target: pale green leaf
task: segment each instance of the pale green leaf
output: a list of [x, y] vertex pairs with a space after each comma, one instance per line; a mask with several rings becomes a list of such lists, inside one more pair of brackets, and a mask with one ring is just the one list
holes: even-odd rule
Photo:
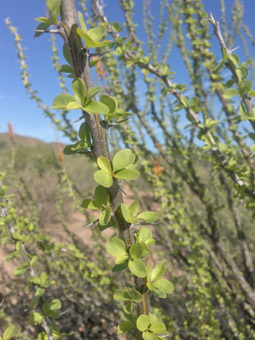
[[85, 111], [92, 114], [107, 114], [109, 110], [108, 107], [103, 104], [104, 103], [94, 101], [90, 101], [84, 108]]
[[137, 243], [133, 244], [130, 248], [129, 253], [131, 257], [135, 258], [139, 258], [141, 257], [143, 252], [143, 248], [141, 244]]
[[16, 327], [12, 325], [13, 326], [10, 326], [4, 331], [3, 336], [3, 340], [9, 340], [14, 336], [16, 331]]
[[81, 207], [92, 210], [99, 210], [103, 208], [103, 206], [98, 201], [87, 199], [86, 199], [82, 202]]
[[109, 114], [112, 114], [116, 111], [118, 107], [118, 102], [116, 97], [112, 97], [108, 95], [105, 95], [105, 94], [100, 97], [100, 102], [101, 102], [107, 106], [109, 110]]
[[94, 178], [97, 183], [107, 188], [111, 187], [112, 183], [113, 185], [113, 180], [112, 176], [108, 174], [104, 171], [103, 170], [99, 170], [94, 173]]
[[114, 172], [114, 177], [123, 180], [134, 180], [138, 178], [140, 174], [139, 171], [138, 171], [134, 169], [130, 169], [126, 168], [127, 169], [119, 170], [115, 173]]
[[97, 163], [100, 169], [105, 171], [106, 173], [111, 174], [112, 172], [112, 170], [110, 162], [107, 158], [102, 156], [103, 157], [98, 157], [97, 159]]
[[99, 221], [100, 225], [105, 226], [103, 225], [107, 225], [110, 220], [111, 216], [111, 213], [112, 211], [110, 206], [108, 206], [105, 210], [100, 213], [99, 217]]
[[143, 332], [148, 328], [150, 324], [150, 320], [148, 316], [145, 314], [141, 314], [143, 315], [140, 315], [137, 319], [136, 323], [137, 329], [141, 331], [142, 332]]
[[150, 211], [146, 211], [148, 212], [144, 212], [138, 215], [137, 218], [138, 219], [151, 223], [155, 222], [159, 218], [159, 214], [156, 212]]
[[174, 292], [174, 288], [173, 284], [169, 281], [166, 279], [162, 278], [154, 282], [154, 286], [158, 289], [167, 294], [172, 294]]
[[225, 91], [224, 89], [223, 96], [227, 99], [229, 99], [237, 95], [238, 93], [239, 92], [235, 89], [226, 89]]
[[133, 201], [129, 208], [132, 216], [133, 216], [133, 217], [137, 215], [138, 211], [138, 207], [139, 205], [138, 201], [134, 201], [134, 203]]
[[76, 99], [83, 105], [84, 104], [85, 96], [85, 85], [82, 79], [80, 78], [76, 78], [72, 83], [72, 89]]
[[131, 216], [129, 208], [126, 204], [122, 203], [120, 207], [121, 207], [121, 210], [123, 218], [128, 222], [130, 222], [130, 218]]
[[152, 333], [150, 332], [146, 332], [148, 331], [144, 332], [143, 331], [142, 338], [145, 340], [158, 340], [158, 337]]
[[106, 244], [106, 249], [109, 254], [115, 257], [117, 257], [121, 255], [126, 254], [126, 249], [124, 241], [117, 237], [111, 237], [107, 243]]
[[73, 110], [82, 109], [81, 103], [80, 105], [78, 102], [74, 101], [75, 102], [71, 102], [67, 104], [66, 109], [67, 110]]
[[113, 160], [113, 171], [115, 172], [121, 169], [123, 169], [134, 162], [135, 158], [135, 156], [133, 152], [129, 149], [124, 149], [119, 151], [114, 155]]
[[152, 234], [151, 230], [147, 229], [149, 228], [142, 227], [139, 231], [138, 236], [138, 241], [140, 242], [144, 242], [150, 239], [152, 239]]
[[157, 280], [163, 276], [166, 270], [164, 265], [162, 264], [157, 264], [153, 270], [152, 269], [151, 276], [151, 280], [149, 281], [152, 281]]
[[86, 32], [87, 30], [87, 28], [82, 14], [79, 10], [78, 12], [78, 17], [79, 23], [81, 27], [82, 30]]
[[150, 326], [150, 330], [155, 334], [164, 334], [166, 331], [166, 327], [164, 323], [160, 322], [156, 322], [154, 323]]
[[146, 276], [146, 269], [144, 263], [139, 259], [130, 259], [128, 263], [129, 270], [136, 276], [142, 278]]
[[62, 94], [60, 95], [59, 95], [54, 99], [52, 104], [51, 109], [56, 109], [56, 110], [60, 109], [65, 110], [67, 106], [70, 102], [72, 102], [76, 101], [74, 97], [68, 94]]
[[32, 313], [29, 317], [29, 322], [33, 325], [37, 325], [41, 324], [44, 318], [43, 315], [37, 312]]
[[93, 87], [91, 88], [87, 91], [85, 101], [85, 105], [86, 105], [90, 102], [92, 98], [98, 94], [101, 90], [101, 87]]
[[99, 40], [104, 36], [105, 32], [105, 28], [102, 26], [98, 26], [96, 27], [91, 29], [87, 31], [88, 35], [92, 38], [91, 39], [97, 42]]

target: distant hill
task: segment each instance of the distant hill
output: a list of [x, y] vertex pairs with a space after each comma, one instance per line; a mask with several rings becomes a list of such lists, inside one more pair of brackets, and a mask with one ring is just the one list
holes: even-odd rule
[[[15, 134], [14, 140], [16, 145], [21, 145], [35, 147], [39, 145], [48, 144], [36, 138], [18, 135]], [[8, 147], [11, 145], [11, 141], [10, 138], [9, 133], [0, 133], [0, 149], [3, 149], [1, 148], [1, 144], [2, 144]]]

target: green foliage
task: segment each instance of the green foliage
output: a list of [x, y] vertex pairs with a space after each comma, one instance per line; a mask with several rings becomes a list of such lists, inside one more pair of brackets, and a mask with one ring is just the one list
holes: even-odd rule
[[[98, 170], [93, 174], [97, 184], [93, 198], [83, 200], [82, 208], [98, 211], [98, 218], [88, 226], [97, 225], [96, 232], [112, 227], [116, 232], [106, 243], [106, 251], [116, 259], [112, 271], [118, 285], [113, 294], [115, 300], [123, 304], [123, 321], [118, 324], [118, 335], [128, 332], [136, 335], [138, 339], [161, 340], [168, 336], [174, 339], [251, 339], [255, 337], [253, 327], [254, 307], [254, 286], [252, 222], [254, 218], [254, 139], [253, 75], [247, 43], [243, 46], [248, 60], [244, 62], [231, 49], [237, 37], [244, 42], [245, 36], [254, 41], [247, 27], [243, 23], [241, 2], [235, 1], [230, 15], [232, 24], [227, 25], [225, 3], [221, 1], [222, 19], [222, 35], [213, 17], [205, 12], [202, 1], [165, 1], [161, 0], [159, 20], [153, 18], [148, 2], [144, 2], [143, 17], [148, 46], [143, 45], [136, 34], [136, 25], [133, 21], [134, 2], [119, 1], [125, 20], [123, 27], [116, 23], [109, 23], [100, 4], [93, 2], [91, 9], [94, 15], [85, 22], [82, 13], [78, 13], [80, 27], [76, 31], [84, 43], [81, 54], [90, 67], [97, 65], [96, 71], [106, 85], [107, 94], [102, 93], [101, 87], [90, 87], [85, 77], [75, 74], [71, 57], [66, 46], [62, 50], [67, 63], [56, 69], [72, 78], [72, 96], [64, 91], [53, 100], [52, 109], [62, 110], [60, 122], [51, 111], [43, 109], [57, 127], [71, 137], [73, 144], [66, 147], [65, 154], [88, 154], [93, 156]], [[43, 271], [28, 280], [29, 284], [37, 287], [34, 300], [32, 322], [43, 324], [46, 315], [54, 319], [58, 314], [59, 299], [53, 297], [40, 305], [41, 298], [52, 288], [63, 281], [55, 282]], [[67, 281], [73, 288], [79, 283], [70, 277], [78, 272], [84, 281], [88, 277], [85, 254], [72, 246], [64, 248], [68, 256], [61, 254], [62, 248], [55, 249], [64, 260], [51, 263], [53, 269], [61, 265], [61, 278], [67, 267], [70, 272]], [[5, 233], [2, 239], [3, 244], [14, 242], [15, 248], [8, 258], [21, 258], [23, 245], [34, 241], [30, 236], [33, 230], [24, 222], [12, 233]], [[129, 181], [138, 178], [139, 172], [150, 187], [150, 194], [136, 191], [137, 182], [128, 184], [133, 188], [135, 201], [129, 205], [118, 199], [120, 180]], [[169, 66], [169, 55], [173, 46], [178, 48], [184, 62], [189, 85], [177, 84], [178, 78]], [[53, 24], [59, 25], [59, 1], [47, 1], [49, 17], [37, 18], [41, 23], [37, 29], [44, 30]], [[42, 107], [41, 101], [29, 83], [23, 51], [17, 33], [8, 23], [16, 39], [22, 67], [23, 81], [31, 96]], [[28, 277], [34, 264], [40, 262], [40, 256], [31, 253], [15, 270], [16, 275]], [[79, 139], [67, 118], [68, 110], [81, 109], [86, 119], [80, 126]], [[159, 308], [158, 299], [152, 299], [152, 305], [158, 317], [147, 310], [146, 303], [149, 293], [164, 299], [174, 292], [173, 284], [163, 276], [170, 271], [175, 286], [175, 294]], [[212, 29], [218, 39], [223, 58], [219, 62], [212, 51], [211, 39]], [[99, 58], [93, 60], [86, 59], [90, 48], [95, 48]], [[114, 156], [110, 158], [107, 137], [112, 141]], [[144, 263], [146, 257], [153, 254], [154, 265]], [[144, 224], [154, 224], [160, 216], [160, 224], [145, 229]], [[38, 339], [49, 338], [45, 331], [38, 334]], [[160, 244], [152, 253], [151, 247], [157, 239]], [[51, 326], [50, 331], [54, 336], [60, 332]], [[99, 253], [104, 260], [105, 254], [102, 246]], [[85, 2], [81, 1], [81, 9], [86, 12]], [[103, 50], [107, 46], [113, 49], [113, 53]], [[114, 41], [101, 40], [110, 35]], [[118, 287], [125, 278], [125, 288]], [[154, 23], [159, 21], [159, 28], [155, 30]], [[84, 289], [79, 288], [79, 297], [84, 293]], [[121, 145], [126, 148], [117, 152]]]

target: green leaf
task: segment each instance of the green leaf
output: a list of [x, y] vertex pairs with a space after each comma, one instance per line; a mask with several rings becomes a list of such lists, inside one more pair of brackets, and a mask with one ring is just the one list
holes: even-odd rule
[[38, 325], [41, 324], [44, 318], [43, 315], [37, 312], [32, 313], [29, 317], [29, 322], [34, 325]]
[[152, 239], [152, 234], [151, 230], [147, 229], [149, 228], [142, 227], [139, 231], [138, 236], [138, 241], [141, 242], [145, 242], [150, 239]]
[[87, 91], [85, 101], [85, 105], [86, 105], [90, 102], [92, 98], [98, 94], [101, 90], [101, 87], [93, 87], [91, 88]]
[[[44, 23], [43, 22], [37, 26], [36, 29], [37, 30], [38, 30], [42, 31], [47, 30], [50, 25], [48, 22]], [[35, 32], [34, 37], [35, 38], [39, 37], [42, 33], [43, 35], [43, 32]]]
[[133, 201], [129, 208], [129, 209], [131, 213], [131, 214], [133, 217], [137, 215], [138, 211], [138, 207], [139, 205], [138, 201]]
[[105, 28], [103, 26], [99, 26], [91, 29], [87, 32], [90, 37], [95, 41], [101, 40], [100, 39], [104, 36], [105, 32]]
[[151, 324], [153, 324], [159, 321], [158, 320], [158, 319], [156, 315], [151, 313], [149, 313], [149, 318], [151, 322]]
[[145, 314], [141, 314], [143, 315], [140, 315], [137, 319], [136, 323], [137, 329], [141, 331], [142, 332], [143, 332], [148, 328], [150, 324], [150, 320], [148, 316]]
[[144, 340], [158, 340], [158, 337], [150, 332], [143, 332], [142, 337]]
[[78, 153], [84, 153], [88, 151], [88, 149], [87, 148], [92, 145], [87, 145], [89, 144], [83, 141], [81, 141], [72, 145], [69, 145], [64, 148], [63, 153], [66, 155], [70, 155]]
[[108, 206], [105, 210], [100, 213], [99, 217], [99, 221], [100, 225], [105, 226], [103, 225], [107, 225], [110, 220], [111, 216], [111, 213], [112, 211], [110, 206]]
[[71, 102], [67, 104], [66, 109], [67, 110], [73, 110], [82, 109], [81, 103], [80, 105], [78, 102], [74, 101], [75, 102]]
[[112, 272], [119, 272], [124, 270], [128, 268], [128, 260], [126, 260], [126, 261], [120, 264], [115, 265], [112, 269]]
[[131, 329], [135, 327], [134, 326], [130, 321], [124, 321], [120, 323], [118, 327], [118, 331], [117, 334], [120, 335], [121, 335], [125, 333]]
[[164, 265], [162, 264], [157, 264], [154, 269], [153, 269], [151, 273], [151, 277], [150, 281], [154, 281], [157, 280], [163, 276], [166, 270]]
[[61, 65], [59, 69], [58, 68], [58, 72], [63, 73], [74, 73], [74, 70], [72, 66], [68, 65], [64, 64], [66, 65]]
[[56, 110], [60, 109], [65, 110], [67, 106], [70, 102], [72, 102], [76, 101], [74, 97], [68, 94], [62, 94], [60, 95], [59, 95], [54, 99], [52, 104], [51, 109], [56, 109]]
[[14, 273], [15, 276], [21, 275], [25, 273], [28, 269], [29, 268], [29, 264], [27, 263], [24, 264], [15, 268]]
[[84, 31], [79, 28], [77, 28], [77, 33], [85, 43], [86, 47], [86, 48], [90, 48], [103, 47], [108, 45], [112, 42], [110, 41], [105, 40], [101, 42], [95, 41], [94, 42], [93, 38], [88, 34], [89, 33]]
[[38, 335], [37, 340], [49, 340], [49, 339], [46, 333], [44, 332], [40, 332]]
[[115, 301], [123, 302], [127, 301], [131, 301], [132, 300], [132, 296], [130, 294], [127, 290], [123, 290], [117, 289], [114, 291], [114, 293], [113, 297]]
[[173, 284], [169, 281], [166, 279], [162, 278], [154, 282], [154, 286], [158, 289], [167, 294], [172, 294], [174, 292], [174, 288]]
[[89, 62], [90, 68], [91, 68], [99, 62], [103, 57], [102, 56], [96, 59], [90, 60]]
[[92, 210], [99, 210], [103, 208], [103, 206], [98, 201], [87, 199], [86, 199], [82, 202], [81, 207]]
[[16, 327], [14, 326], [10, 326], [4, 331], [3, 336], [3, 340], [10, 340], [14, 335], [16, 331]]
[[141, 244], [137, 243], [133, 244], [130, 248], [129, 253], [131, 257], [135, 258], [139, 258], [141, 257], [143, 252], [143, 248]]
[[91, 141], [90, 132], [89, 128], [86, 122], [82, 123], [79, 129], [79, 138], [84, 141], [86, 141], [88, 145], [91, 145]]
[[46, 0], [46, 3], [49, 10], [49, 23], [52, 24], [57, 24], [57, 20], [60, 10], [60, 6], [61, 0]]
[[117, 257], [121, 255], [126, 254], [126, 249], [124, 241], [117, 237], [111, 237], [109, 241], [106, 244], [106, 249], [109, 254], [115, 257]]
[[121, 210], [123, 218], [128, 222], [130, 222], [130, 218], [131, 216], [129, 208], [126, 204], [122, 203], [120, 207], [121, 207]]
[[101, 102], [107, 106], [109, 110], [109, 114], [114, 114], [118, 107], [118, 103], [117, 98], [109, 96], [104, 94], [100, 98], [100, 102]]
[[135, 156], [133, 152], [129, 149], [124, 149], [119, 151], [114, 155], [113, 160], [113, 171], [115, 172], [122, 169], [126, 168], [126, 167], [134, 162], [135, 158]]
[[118, 33], [119, 32], [122, 30], [121, 27], [120, 27], [118, 22], [113, 22], [112, 25], [112, 29], [116, 32]]
[[90, 101], [84, 108], [85, 111], [92, 114], [107, 114], [109, 110], [107, 106], [106, 106], [100, 102], [92, 101]]
[[87, 30], [87, 28], [82, 14], [79, 10], [78, 12], [78, 17], [79, 23], [81, 27], [82, 30], [86, 32]]
[[94, 173], [94, 178], [97, 183], [107, 188], [111, 187], [113, 183], [113, 179], [111, 175], [107, 174], [106, 172], [102, 170], [99, 170]]
[[109, 202], [109, 195], [106, 190], [103, 186], [100, 185], [96, 187], [95, 192], [95, 199], [100, 203], [106, 206]]
[[85, 85], [82, 79], [80, 78], [76, 78], [72, 83], [72, 89], [76, 99], [83, 105], [84, 104], [85, 96]]
[[166, 331], [166, 327], [164, 323], [160, 322], [155, 322], [157, 323], [153, 323], [150, 327], [150, 330], [155, 334], [164, 334]]
[[156, 287], [154, 283], [147, 282], [146, 284], [149, 290], [154, 293], [161, 298], [166, 298], [167, 294], [166, 296], [166, 293], [165, 293]]
[[239, 55], [234, 54], [230, 54], [228, 58], [232, 61], [234, 65], [238, 67], [239, 65], [240, 60], [238, 56]]
[[134, 180], [138, 178], [140, 174], [136, 169], [131, 169], [125, 168], [127, 169], [119, 170], [116, 172], [118, 173], [114, 173], [114, 177], [118, 179], [125, 180]]
[[97, 163], [100, 169], [105, 171], [107, 173], [111, 175], [112, 174], [112, 170], [110, 162], [106, 157], [98, 157], [97, 159]]
[[52, 311], [56, 311], [60, 309], [61, 309], [61, 301], [59, 299], [55, 299], [53, 300], [48, 304], [48, 308]]
[[118, 265], [124, 262], [128, 259], [128, 254], [126, 253], [121, 255], [117, 257], [116, 256], [115, 263], [117, 265]]
[[223, 96], [227, 99], [229, 99], [237, 95], [238, 93], [239, 92], [235, 89], [227, 89], [225, 90], [224, 91]]
[[63, 53], [64, 57], [68, 64], [72, 66], [72, 60], [68, 50], [65, 44], [63, 46]]
[[146, 276], [146, 269], [144, 263], [139, 259], [130, 259], [128, 263], [129, 270], [136, 276], [142, 278]]
[[159, 216], [159, 214], [157, 212], [147, 211], [148, 212], [144, 212], [138, 215], [136, 218], [147, 222], [152, 223], [158, 220]]
[[134, 290], [133, 292], [132, 290], [133, 296], [133, 301], [136, 302], [142, 302], [142, 300], [143, 298], [141, 293], [136, 290]]

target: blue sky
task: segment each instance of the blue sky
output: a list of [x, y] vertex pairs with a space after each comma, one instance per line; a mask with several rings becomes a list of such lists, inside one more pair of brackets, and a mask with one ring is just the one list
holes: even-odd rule
[[[18, 28], [19, 32], [23, 39], [22, 44], [26, 48], [25, 52], [33, 86], [45, 103], [51, 104], [53, 99], [60, 91], [57, 78], [50, 58], [51, 54], [49, 40], [49, 36], [46, 34], [36, 39], [33, 38], [33, 30], [37, 25], [34, 18], [44, 15], [46, 8], [44, 0], [2, 0], [0, 6], [0, 28], [1, 50], [0, 107], [0, 132], [6, 132], [8, 120], [12, 122], [15, 133], [38, 138], [49, 142], [56, 141], [56, 136], [54, 130], [49, 121], [37, 107], [36, 103], [30, 100], [23, 85], [19, 75], [20, 71], [13, 39], [4, 21], [5, 17], [9, 17], [13, 25]], [[254, 20], [255, 6], [255, 0], [244, 0], [244, 21], [248, 26], [255, 37], [255, 24]], [[117, 4], [118, 0], [104, 0], [109, 4], [105, 7], [105, 11], [110, 22], [122, 20], [123, 16]], [[204, 0], [206, 10], [213, 13], [216, 19], [220, 20], [220, 0]], [[183, 65], [179, 57], [176, 57], [174, 62], [171, 66], [172, 70], [177, 72], [177, 82], [186, 82], [182, 77], [182, 69]], [[143, 0], [135, 0], [136, 5], [135, 20], [139, 25], [142, 25], [142, 14], [141, 10]], [[156, 18], [159, 11], [159, 0], [151, 0], [151, 5], [152, 13]], [[229, 13], [234, 0], [226, 0], [226, 8]], [[143, 41], [144, 35], [142, 30], [139, 30], [140, 37]], [[60, 47], [62, 45], [61, 37], [57, 37]], [[67, 142], [60, 134], [59, 140]]]

